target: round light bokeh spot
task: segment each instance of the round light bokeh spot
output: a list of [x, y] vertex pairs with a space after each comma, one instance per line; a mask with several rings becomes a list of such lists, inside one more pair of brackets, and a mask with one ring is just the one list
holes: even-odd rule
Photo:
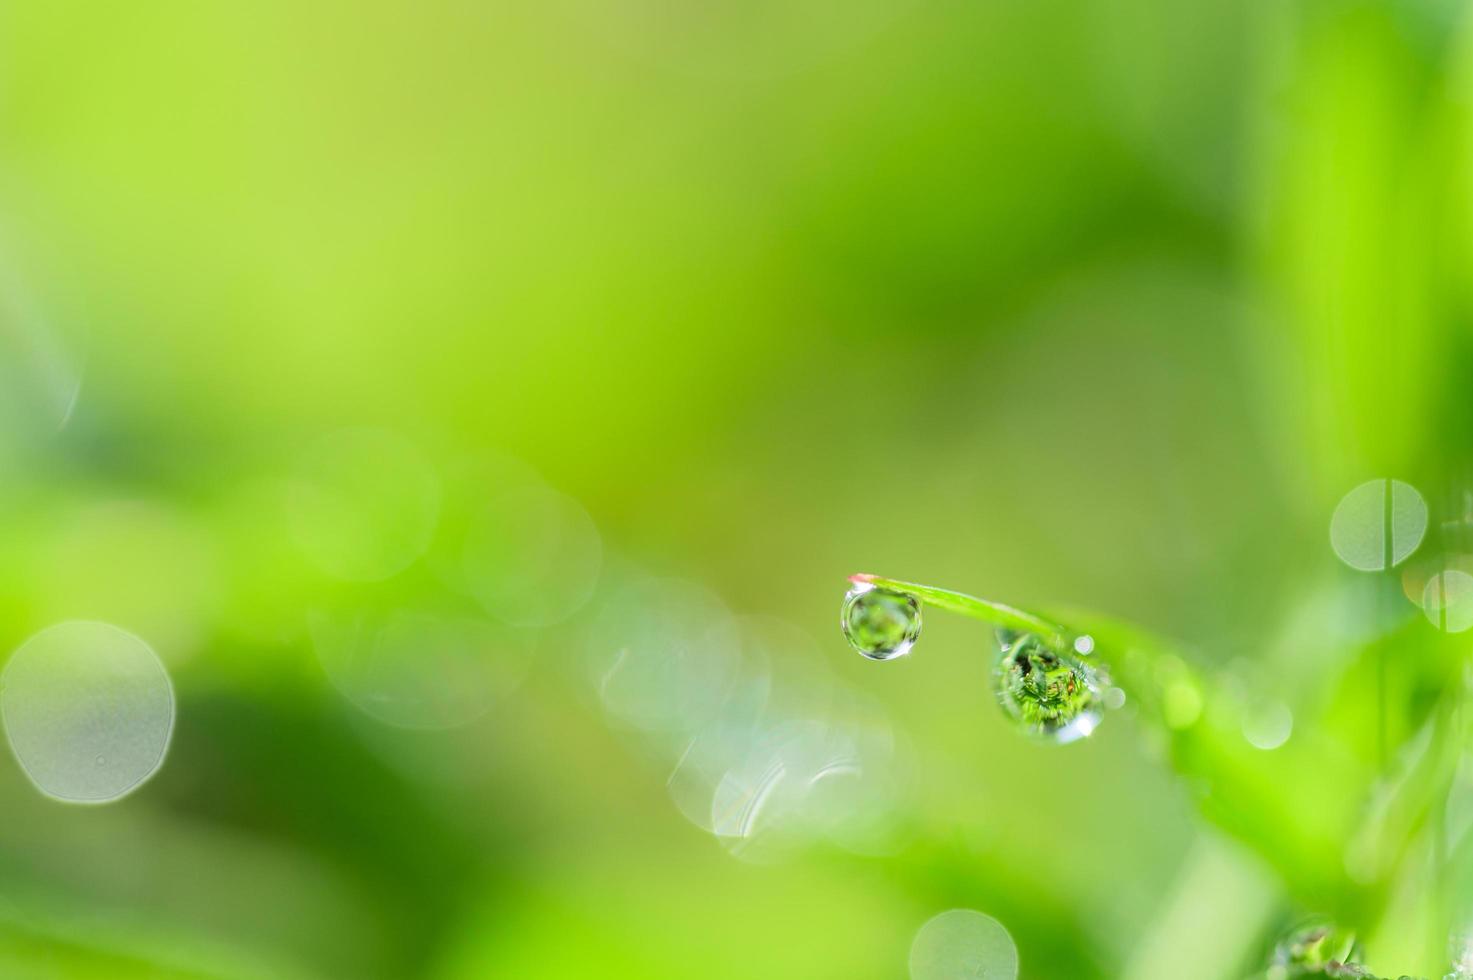
[[592, 678], [608, 714], [645, 734], [645, 744], [670, 765], [666, 785], [672, 804], [688, 821], [709, 833], [735, 858], [761, 864], [782, 860], [821, 839], [862, 854], [891, 853], [899, 832], [897, 803], [908, 790], [896, 758], [896, 736], [879, 702], [840, 686], [811, 636], [791, 624], [768, 616], [735, 616], [709, 591], [680, 580], [654, 578], [626, 568], [588, 633]]
[[[810, 635], [790, 624], [767, 616], [738, 616], [729, 620], [737, 638], [738, 656], [721, 698], [672, 744], [677, 754], [666, 783], [673, 804], [690, 822], [712, 834], [732, 856], [759, 865], [783, 860], [821, 838], [857, 853], [888, 853], [897, 834], [895, 815], [906, 790], [896, 763], [896, 737], [879, 702], [837, 684]], [[707, 679], [725, 677], [725, 670]]]
[[1411, 485], [1392, 479], [1377, 479], [1359, 485], [1344, 496], [1335, 509], [1330, 522], [1330, 540], [1335, 553], [1350, 567], [1360, 571], [1380, 571], [1398, 565], [1413, 553], [1421, 543], [1428, 525], [1428, 507], [1422, 495]]
[[1012, 937], [998, 921], [978, 911], [955, 909], [934, 916], [919, 929], [912, 943], [909, 962], [910, 980], [1015, 980], [1019, 971], [1018, 953]]
[[333, 687], [354, 706], [382, 724], [413, 730], [443, 730], [464, 726], [476, 720], [518, 687], [528, 668], [535, 648], [533, 638], [474, 616], [415, 609], [395, 609], [389, 612], [363, 611], [342, 614], [314, 613], [310, 618], [310, 632], [317, 657]]
[[890, 853], [899, 831], [898, 818], [910, 789], [904, 777], [911, 769], [898, 758], [897, 734], [879, 702], [857, 692], [844, 692], [829, 721], [830, 737], [826, 760], [810, 781], [805, 806], [805, 821], [828, 840], [854, 853], [874, 855]]
[[728, 609], [712, 594], [699, 586], [677, 580], [635, 578], [614, 590], [589, 630], [589, 651], [595, 686], [608, 713], [632, 726], [650, 732], [693, 734], [715, 715], [739, 675], [740, 647], [737, 629]]
[[1171, 729], [1180, 730], [1187, 728], [1196, 723], [1201, 716], [1203, 708], [1203, 701], [1201, 693], [1197, 686], [1188, 679], [1182, 678], [1166, 684], [1162, 691], [1162, 712], [1166, 723]]
[[863, 740], [859, 731], [846, 721], [813, 718], [782, 723], [759, 730], [741, 761], [724, 773], [710, 799], [710, 829], [731, 855], [751, 863], [770, 863], [788, 858], [796, 850], [822, 837], [861, 853], [882, 850], [890, 828], [884, 826], [894, 785], [883, 777], [889, 757], [874, 752], [876, 740]]
[[1266, 751], [1277, 749], [1287, 742], [1293, 731], [1294, 716], [1288, 706], [1280, 702], [1274, 701], [1251, 707], [1244, 716], [1241, 728], [1245, 739], [1255, 748]]
[[828, 739], [826, 729], [818, 721], [789, 722], [760, 733], [740, 764], [727, 771], [713, 793], [711, 804], [711, 824], [714, 835], [730, 840], [733, 850], [784, 827], [797, 832], [795, 824], [809, 784], [825, 763]]
[[1466, 556], [1456, 556], [1452, 561], [1446, 556], [1433, 556], [1429, 555], [1409, 562], [1402, 567], [1400, 578], [1404, 595], [1412, 603], [1421, 608], [1424, 593], [1429, 579], [1438, 572], [1446, 568], [1466, 566]]
[[375, 429], [353, 429], [336, 432], [317, 441], [300, 458], [289, 487], [288, 522], [298, 546], [321, 570], [338, 579], [362, 582], [380, 581], [394, 575], [416, 560], [428, 548], [439, 514], [441, 485], [425, 460], [410, 442], [394, 433]]
[[601, 537], [591, 517], [576, 500], [549, 487], [532, 467], [515, 457], [484, 451], [458, 457], [446, 469], [440, 523], [426, 560], [433, 574], [452, 591], [475, 600], [482, 610], [499, 621], [518, 627], [546, 627], [565, 621], [587, 604], [601, 575], [604, 557]]
[[51, 281], [73, 283], [77, 280], [70, 270], [37, 268], [32, 255], [23, 270], [17, 253], [0, 244], [0, 423], [0, 447], [45, 440], [63, 429], [72, 416], [81, 391], [85, 345], [79, 320], [80, 310], [67, 310], [54, 289], [44, 298], [36, 293], [37, 286]]
[[735, 675], [722, 700], [684, 742], [665, 784], [672, 801], [681, 814], [701, 829], [714, 833], [711, 801], [716, 787], [730, 769], [742, 763], [761, 732], [762, 722], [770, 710], [774, 685], [774, 668], [766, 644], [769, 623], [750, 617], [740, 617], [734, 623], [739, 633], [740, 659], [735, 668]]
[[171, 683], [162, 662], [146, 642], [120, 628], [101, 622], [67, 621], [47, 628], [30, 637], [14, 652], [0, 677], [0, 712], [11, 747], [24, 772], [41, 792], [60, 801], [101, 804], [119, 799], [134, 790], [157, 771], [165, 757], [174, 724], [175, 706]]
[[593, 593], [602, 562], [602, 544], [598, 530], [584, 508], [574, 499], [538, 483], [503, 488], [488, 497], [467, 531], [461, 554], [461, 572], [468, 591], [490, 615], [510, 624], [531, 627], [546, 626], [561, 622], [584, 606]]
[[1450, 633], [1461, 633], [1473, 627], [1473, 575], [1459, 569], [1448, 569], [1431, 576], [1427, 582], [1422, 595], [1422, 608], [1427, 619], [1435, 626]]

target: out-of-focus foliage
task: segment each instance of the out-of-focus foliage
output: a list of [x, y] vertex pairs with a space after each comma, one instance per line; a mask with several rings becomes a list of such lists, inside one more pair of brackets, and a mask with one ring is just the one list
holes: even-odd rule
[[[170, 672], [178, 713], [163, 769], [137, 792], [102, 808], [45, 800], [14, 764], [0, 766], [0, 976], [24, 978], [900, 977], [919, 926], [947, 908], [981, 909], [1012, 934], [1024, 978], [1234, 978], [1265, 969], [1280, 934], [1314, 912], [1355, 930], [1379, 974], [1444, 975], [1473, 921], [1473, 764], [1465, 760], [1467, 634], [1440, 632], [1418, 608], [1430, 577], [1473, 554], [1473, 114], [1473, 21], [1444, 0], [1097, 0], [712, 2], [94, 4], [64, 1], [0, 6], [0, 649], [65, 619], [104, 620], [146, 639]], [[917, 652], [890, 665], [853, 656], [834, 619], [845, 574], [901, 574], [1038, 607], [1102, 610], [1073, 621], [1094, 631], [1128, 700], [1091, 738], [1063, 747], [1024, 739], [994, 703], [992, 636], [967, 621], [932, 616]], [[701, 692], [737, 677], [844, 724], [784, 730], [780, 747], [885, 753], [891, 783], [834, 800], [790, 847], [743, 848], [757, 815], [742, 779], [722, 785], [737, 815], [692, 807], [670, 772], [691, 724], [732, 720]], [[1386, 574], [1345, 569], [1327, 541], [1335, 504], [1356, 485], [1395, 476], [1427, 497], [1430, 529], [1409, 562]], [[615, 634], [668, 645], [657, 658], [608, 662]], [[740, 613], [740, 636], [703, 632], [695, 607]]]

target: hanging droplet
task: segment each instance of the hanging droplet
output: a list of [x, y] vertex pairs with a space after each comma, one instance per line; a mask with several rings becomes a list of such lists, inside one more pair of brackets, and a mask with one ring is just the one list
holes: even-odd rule
[[998, 630], [1000, 653], [994, 674], [995, 691], [1001, 708], [1027, 733], [1061, 743], [1067, 743], [1089, 736], [1098, 725], [1103, 709], [1101, 686], [1094, 670], [1072, 656], [1051, 650], [1038, 636]]
[[919, 636], [922, 624], [920, 604], [914, 596], [861, 582], [855, 584], [845, 595], [841, 615], [841, 625], [845, 635], [854, 649], [867, 658], [882, 661], [898, 658], [908, 653]]

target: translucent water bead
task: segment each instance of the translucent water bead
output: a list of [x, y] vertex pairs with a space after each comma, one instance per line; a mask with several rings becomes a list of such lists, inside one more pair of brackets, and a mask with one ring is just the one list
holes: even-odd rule
[[1000, 651], [994, 672], [994, 688], [999, 703], [1005, 712], [1025, 733], [1060, 743], [1067, 743], [1089, 736], [1098, 725], [1103, 709], [1102, 688], [1094, 669], [1072, 656], [1055, 652], [1035, 635], [998, 630]]
[[883, 661], [895, 659], [908, 653], [919, 637], [922, 625], [920, 604], [914, 596], [861, 582], [854, 585], [845, 595], [841, 613], [841, 625], [846, 637], [855, 650], [869, 659]]

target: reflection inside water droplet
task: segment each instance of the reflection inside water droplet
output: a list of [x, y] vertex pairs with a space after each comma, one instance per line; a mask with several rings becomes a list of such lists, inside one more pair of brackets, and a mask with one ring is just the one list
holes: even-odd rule
[[1090, 735], [1099, 723], [1102, 706], [1099, 682], [1093, 669], [1069, 655], [1055, 652], [1035, 635], [998, 630], [1000, 650], [994, 674], [995, 693], [1004, 710], [1026, 733], [1065, 744]]
[[45, 794], [64, 801], [98, 803], [119, 799], [139, 786], [160, 767], [167, 749], [174, 720], [173, 690], [163, 664], [144, 640], [106, 623], [72, 621], [52, 626], [32, 636], [19, 647], [5, 667], [0, 709], [12, 748], [27, 776]]
[[1017, 949], [1008, 931], [996, 920], [980, 912], [963, 909], [954, 909], [933, 917], [918, 930], [911, 947], [909, 965], [911, 980], [1015, 980], [1019, 969]]
[[881, 661], [895, 659], [908, 653], [919, 636], [922, 623], [919, 601], [913, 596], [861, 582], [854, 585], [845, 595], [841, 613], [841, 626], [852, 647], [866, 658]]

